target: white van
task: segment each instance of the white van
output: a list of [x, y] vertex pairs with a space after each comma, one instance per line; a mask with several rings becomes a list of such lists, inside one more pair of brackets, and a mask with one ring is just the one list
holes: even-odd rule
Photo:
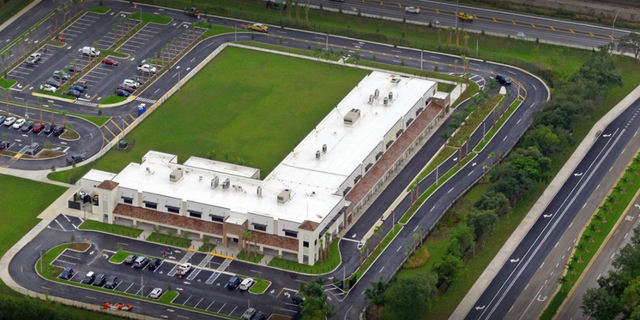
[[87, 47], [83, 47], [82, 50], [83, 55], [90, 55], [94, 57], [100, 55], [100, 51], [93, 47], [91, 47], [85, 46]]
[[130, 79], [125, 79], [123, 82], [124, 85], [128, 87], [130, 87], [136, 89], [140, 87], [141, 85], [142, 84], [134, 80]]

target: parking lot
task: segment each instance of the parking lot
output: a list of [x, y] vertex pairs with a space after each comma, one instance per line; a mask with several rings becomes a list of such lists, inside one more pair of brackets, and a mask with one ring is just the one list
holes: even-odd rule
[[[141, 296], [148, 296], [154, 288], [160, 288], [166, 291], [169, 287], [180, 294], [172, 302], [177, 305], [186, 306], [240, 318], [246, 309], [248, 303], [255, 308], [270, 315], [274, 310], [274, 304], [282, 304], [280, 313], [290, 312], [294, 313], [298, 311], [298, 307], [292, 304], [289, 298], [295, 291], [290, 294], [280, 294], [273, 289], [262, 295], [256, 295], [236, 289], [231, 291], [227, 287], [228, 280], [235, 275], [221, 270], [227, 268], [233, 261], [220, 257], [198, 252], [175, 250], [169, 253], [161, 265], [153, 271], [147, 265], [142, 268], [136, 268], [128, 264], [114, 264], [107, 261], [115, 252], [104, 250], [96, 253], [90, 248], [87, 252], [81, 253], [68, 250], [57, 258], [52, 264], [61, 267], [72, 267], [76, 274], [69, 280], [79, 284], [87, 272], [92, 271], [96, 274], [117, 275], [119, 282], [113, 290]], [[177, 276], [177, 267], [184, 262], [189, 262], [193, 264], [192, 270], [181, 278]], [[129, 303], [125, 296], [114, 301]]]

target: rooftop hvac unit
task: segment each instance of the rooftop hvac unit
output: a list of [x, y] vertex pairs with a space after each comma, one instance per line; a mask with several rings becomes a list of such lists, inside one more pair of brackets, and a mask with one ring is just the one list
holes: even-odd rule
[[320, 150], [317, 150], [316, 153], [315, 158], [316, 156], [316, 160], [319, 160], [321, 158], [321, 154]]
[[289, 189], [285, 189], [279, 193], [277, 197], [277, 202], [281, 204], [283, 204], [287, 202], [290, 198], [291, 194], [291, 190]]
[[362, 112], [358, 109], [353, 108], [344, 116], [343, 121], [344, 119], [344, 124], [351, 125], [356, 122], [359, 118], [361, 113]]
[[322, 153], [325, 153], [326, 155], [327, 149], [327, 145], [325, 144], [323, 144], [322, 149]]
[[384, 97], [383, 101], [383, 105], [386, 106], [388, 105], [389, 101], [387, 97]]
[[377, 88], [374, 93], [374, 98], [376, 98], [376, 100], [379, 96], [379, 91]]
[[224, 189], [228, 189], [230, 186], [230, 180], [228, 177], [222, 184], [222, 188]]
[[371, 104], [369, 105], [373, 104], [374, 98], [374, 96], [372, 95], [369, 96], [368, 104]]
[[262, 190], [261, 186], [258, 186], [257, 189], [257, 195], [260, 197], [262, 197]]
[[217, 187], [219, 184], [219, 178], [220, 177], [216, 176], [211, 180], [211, 188], [213, 189], [217, 188]]
[[183, 173], [182, 168], [178, 168], [174, 170], [173, 170], [171, 174], [170, 175], [170, 181], [173, 182], [177, 182], [183, 177]]
[[393, 97], [393, 92], [390, 91], [388, 97], [389, 97], [389, 101], [392, 101], [394, 96]]

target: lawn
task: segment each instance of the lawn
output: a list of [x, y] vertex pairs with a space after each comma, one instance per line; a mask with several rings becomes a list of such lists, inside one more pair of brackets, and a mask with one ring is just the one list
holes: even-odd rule
[[[205, 23], [200, 22], [196, 22], [193, 26], [208, 29], [203, 33], [202, 38], [206, 38], [217, 35], [221, 34], [230, 33], [234, 32], [234, 30], [237, 30], [232, 27], [220, 26], [216, 25], [212, 25]], [[243, 30], [239, 30], [240, 31], [245, 31]]]
[[126, 100], [127, 98], [122, 96], [110, 95], [101, 100], [100, 104], [104, 104], [104, 105], [108, 104], [112, 104], [121, 102]]
[[312, 266], [304, 264], [299, 264], [293, 261], [278, 258], [274, 258], [269, 262], [269, 266], [303, 273], [314, 274], [326, 273], [331, 271], [337, 267], [341, 260], [338, 244], [339, 242], [339, 238], [335, 238], [329, 248], [329, 254], [327, 259], [317, 262]]
[[245, 254], [245, 251], [240, 251], [236, 257], [238, 259], [254, 263], [259, 263], [262, 259], [265, 256], [262, 254], [257, 254], [253, 252], [250, 252], [247, 257], [247, 254]]
[[180, 237], [154, 232], [148, 236], [146, 240], [148, 241], [165, 244], [167, 245], [180, 247], [187, 248], [191, 247], [191, 240], [185, 239]]
[[114, 234], [121, 235], [133, 238], [137, 238], [143, 231], [143, 230], [126, 226], [111, 224], [104, 223], [92, 220], [85, 220], [77, 229], [84, 230], [93, 230], [105, 232]]
[[2, 77], [0, 77], [0, 87], [5, 89], [9, 88], [15, 84], [16, 84], [17, 81], [13, 79], [6, 79]]
[[160, 24], [165, 25], [170, 23], [173, 19], [169, 17], [163, 15], [159, 15], [147, 13], [136, 12], [131, 14], [128, 17], [132, 19], [141, 20], [144, 22], [148, 22]]
[[122, 250], [120, 250], [110, 257], [109, 262], [116, 264], [120, 264], [123, 263], [127, 256], [131, 254], [130, 252]]
[[102, 14], [104, 14], [110, 11], [111, 9], [107, 7], [95, 7], [87, 9], [87, 11]]
[[[136, 139], [136, 145], [127, 153], [111, 151], [93, 164], [74, 169], [70, 172], [50, 175], [50, 179], [67, 182], [67, 176], [88, 171], [90, 167], [111, 172], [118, 172], [131, 162], [139, 162], [143, 155], [150, 150], [172, 153], [182, 162], [192, 155], [257, 167], [261, 169], [261, 177], [266, 176], [331, 110], [368, 72], [355, 69], [338, 67], [306, 60], [236, 48], [227, 48], [188, 82], [184, 87], [156, 110], [127, 136], [127, 140]], [[168, 133], [158, 140], [158, 127]], [[309, 81], [309, 75], [313, 75], [313, 81]], [[299, 103], [304, 100], [304, 107]]]
[[271, 282], [267, 280], [260, 278], [255, 278], [257, 279], [253, 279], [257, 282], [248, 290], [252, 293], [257, 294], [262, 294], [268, 289], [271, 284]]

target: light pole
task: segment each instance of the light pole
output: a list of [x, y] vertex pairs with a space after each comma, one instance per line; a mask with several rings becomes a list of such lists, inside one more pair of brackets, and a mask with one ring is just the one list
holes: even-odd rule
[[612, 42], [613, 44], [614, 40], [615, 23], [616, 22], [618, 15], [620, 11], [619, 10], [617, 11], [612, 24], [611, 43]]
[[421, 50], [421, 55], [420, 68], [421, 72], [423, 69], [423, 50]]
[[326, 37], [326, 49], [327, 53], [329, 49], [328, 45], [329, 47], [328, 40], [329, 35], [327, 32]]
[[455, 29], [457, 30], [458, 21], [459, 19], [457, 15], [458, 15], [459, 0], [457, 0], [456, 3], [455, 21]]

